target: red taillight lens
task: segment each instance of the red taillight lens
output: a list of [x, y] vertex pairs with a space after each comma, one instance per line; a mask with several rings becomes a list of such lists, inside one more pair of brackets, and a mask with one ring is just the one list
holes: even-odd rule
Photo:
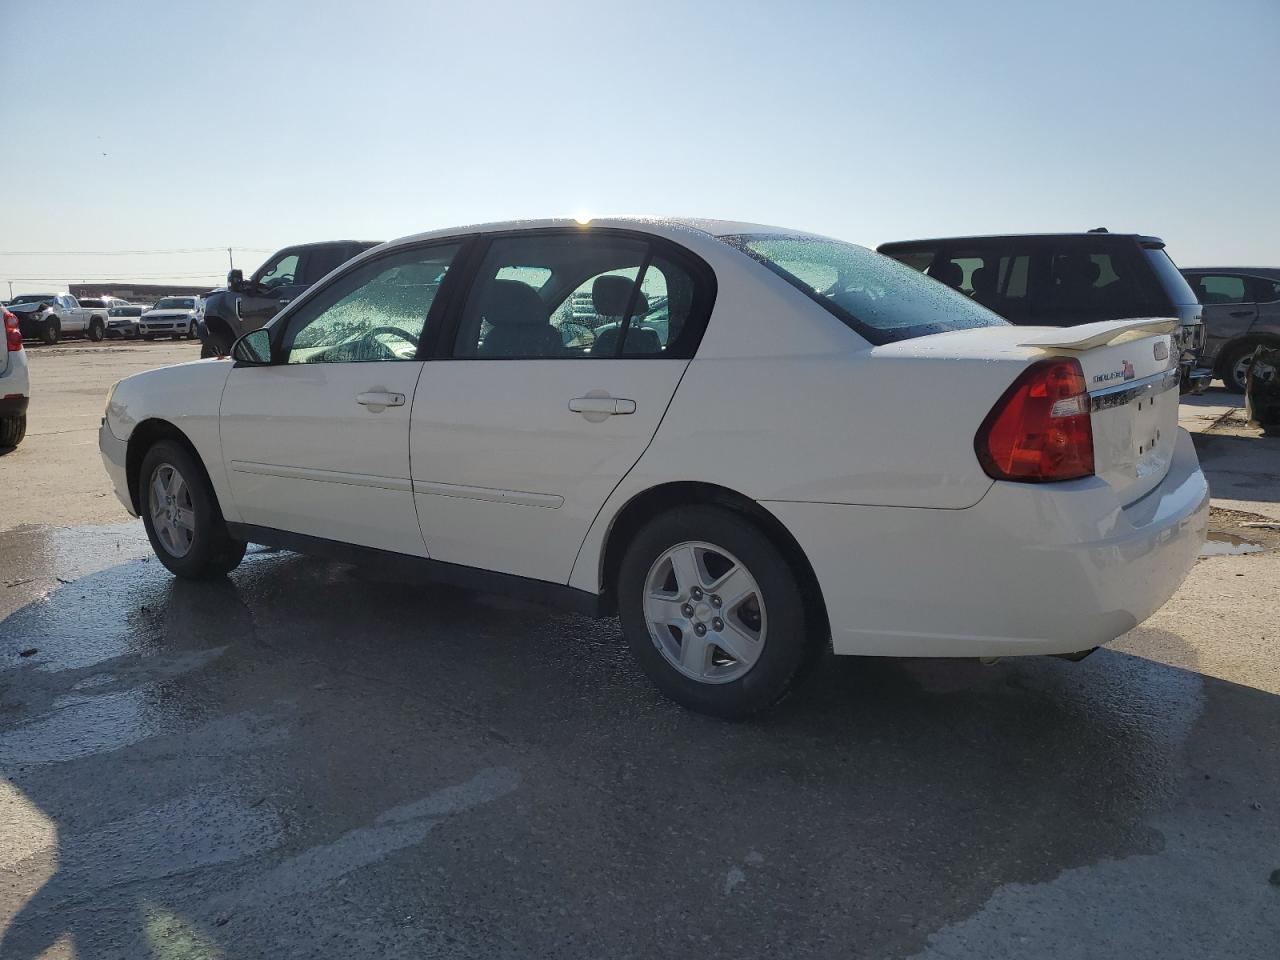
[[3, 313], [3, 321], [7, 344], [7, 350], [11, 352], [23, 350], [22, 338], [17, 317], [6, 309]]
[[1093, 442], [1090, 415], [1090, 402], [1082, 369], [1074, 358], [1056, 358], [1038, 362], [1023, 372], [997, 403], [984, 421], [975, 439], [975, 451], [986, 473], [996, 479], [1029, 482], [1047, 482], [1080, 478], [1094, 474]]

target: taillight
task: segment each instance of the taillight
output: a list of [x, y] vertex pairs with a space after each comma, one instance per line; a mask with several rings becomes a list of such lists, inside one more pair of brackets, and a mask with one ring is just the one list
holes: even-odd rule
[[1090, 415], [1090, 402], [1082, 369], [1078, 361], [1071, 358], [1055, 358], [1037, 362], [1022, 373], [989, 413], [975, 437], [975, 450], [985, 472], [994, 479], [1028, 482], [1048, 482], [1080, 478], [1094, 474], [1093, 442]]
[[8, 352], [19, 351], [23, 349], [22, 338], [18, 318], [12, 313], [4, 309], [3, 318]]

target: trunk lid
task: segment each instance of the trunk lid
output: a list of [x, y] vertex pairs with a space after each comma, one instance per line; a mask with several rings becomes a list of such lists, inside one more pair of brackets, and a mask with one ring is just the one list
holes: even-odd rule
[[1169, 470], [1176, 439], [1179, 400], [1178, 321], [1167, 319], [1139, 319], [1096, 323], [1069, 328], [1031, 330], [1019, 343], [1046, 354], [1074, 356], [1081, 365], [1089, 389], [1096, 475], [1110, 484], [1118, 492], [1122, 504], [1130, 504], [1155, 488]]

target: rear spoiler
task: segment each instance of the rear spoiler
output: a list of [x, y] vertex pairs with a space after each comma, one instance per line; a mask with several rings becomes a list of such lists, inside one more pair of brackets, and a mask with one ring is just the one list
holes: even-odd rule
[[1073, 327], [1049, 329], [1039, 328], [1020, 341], [1018, 345], [1032, 348], [1082, 351], [1106, 345], [1116, 345], [1154, 335], [1171, 334], [1180, 327], [1179, 320], [1166, 318], [1137, 318], [1128, 320], [1102, 321]]

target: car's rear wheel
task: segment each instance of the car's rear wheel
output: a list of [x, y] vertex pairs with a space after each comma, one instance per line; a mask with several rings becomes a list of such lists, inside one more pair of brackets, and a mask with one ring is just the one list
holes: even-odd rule
[[88, 339], [93, 342], [101, 342], [105, 336], [105, 330], [103, 322], [100, 318], [91, 318], [87, 333]]
[[193, 579], [207, 579], [223, 575], [236, 567], [243, 557], [247, 544], [231, 538], [205, 471], [187, 449], [173, 441], [161, 441], [150, 448], [144, 457], [139, 474], [140, 510], [153, 550], [162, 563], [177, 576]]
[[59, 341], [60, 335], [60, 321], [56, 318], [47, 318], [41, 326], [40, 333], [40, 338], [43, 343], [47, 345], [54, 345]]
[[1249, 365], [1257, 345], [1256, 343], [1247, 343], [1232, 348], [1224, 357], [1220, 368], [1224, 385], [1228, 391], [1241, 393], [1245, 392]]
[[624, 635], [645, 672], [668, 697], [693, 710], [727, 718], [742, 718], [767, 708], [785, 696], [821, 644], [815, 630], [822, 621], [818, 611], [806, 609], [805, 594], [785, 557], [755, 524], [740, 514], [714, 506], [689, 506], [660, 515], [637, 534], [622, 561], [617, 586], [619, 609]]
[[27, 427], [27, 419], [26, 414], [0, 418], [0, 449], [8, 449], [16, 447], [24, 439]]

